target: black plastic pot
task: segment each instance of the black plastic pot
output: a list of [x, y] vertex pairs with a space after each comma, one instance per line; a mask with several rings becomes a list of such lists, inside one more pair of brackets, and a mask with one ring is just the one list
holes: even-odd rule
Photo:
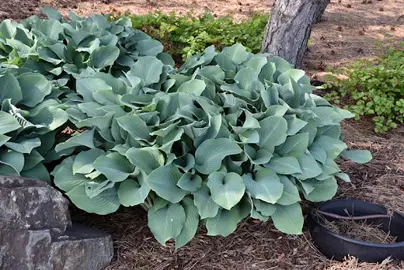
[[[327, 229], [318, 221], [316, 209], [311, 209], [308, 219], [308, 223], [311, 235], [314, 242], [318, 249], [329, 259], [341, 260], [350, 255], [356, 257], [359, 261], [372, 262], [380, 262], [390, 256], [393, 259], [404, 260], [404, 216], [395, 212], [391, 218], [385, 218], [367, 219], [366, 222], [370, 224], [381, 225], [380, 229], [386, 232], [390, 232], [390, 235], [397, 237], [396, 243], [390, 244], [383, 244], [368, 242], [357, 240], [341, 235], [332, 232]], [[321, 204], [318, 208], [318, 210], [342, 216], [347, 216], [354, 217], [380, 214], [387, 215], [387, 210], [385, 207], [372, 203], [365, 202], [357, 200], [333, 200]], [[323, 217], [330, 221], [335, 220], [335, 218]]]

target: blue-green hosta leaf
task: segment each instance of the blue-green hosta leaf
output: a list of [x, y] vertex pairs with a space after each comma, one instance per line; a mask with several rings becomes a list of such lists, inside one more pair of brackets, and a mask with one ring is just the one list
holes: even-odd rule
[[308, 133], [298, 133], [298, 134], [287, 137], [287, 138], [283, 145], [279, 147], [278, 152], [280, 154], [283, 156], [287, 155], [291, 156], [295, 156], [300, 155], [305, 152], [308, 146], [309, 138], [309, 137]]
[[150, 188], [144, 181], [141, 186], [136, 180], [132, 179], [129, 178], [120, 183], [118, 191], [118, 196], [121, 204], [127, 207], [132, 206], [138, 205], [144, 203], [144, 202], [148, 195], [150, 191]]
[[98, 91], [108, 90], [112, 91], [112, 87], [105, 82], [104, 80], [97, 78], [86, 78], [84, 79], [78, 79], [76, 83], [76, 89], [79, 94], [83, 97], [84, 102], [91, 102], [95, 101], [92, 94]]
[[35, 54], [31, 52], [31, 47], [16, 39], [6, 39], [6, 44], [11, 47], [14, 48], [20, 58], [28, 58], [29, 56]]
[[96, 49], [91, 53], [90, 58], [90, 65], [95, 68], [98, 69], [102, 69], [109, 66], [112, 66], [118, 57], [120, 52], [118, 47], [117, 47], [113, 45], [108, 45], [110, 46], [103, 46]]
[[136, 47], [136, 51], [138, 51], [140, 55], [147, 56], [156, 56], [163, 51], [163, 46], [159, 41], [152, 39], [145, 39], [147, 40], [142, 40], [137, 42]]
[[177, 186], [184, 190], [191, 192], [195, 192], [202, 187], [202, 178], [198, 175], [196, 174], [186, 173], [182, 175], [177, 184]]
[[338, 157], [341, 153], [341, 152], [347, 148], [347, 145], [343, 142], [337, 139], [332, 138], [327, 136], [321, 136], [317, 138], [316, 138], [313, 144], [321, 146], [326, 152], [328, 157], [334, 159]]
[[271, 116], [264, 119], [259, 122], [261, 129], [259, 129], [259, 146], [264, 148], [270, 150], [279, 145], [285, 142], [287, 134], [287, 124], [286, 120], [282, 117], [276, 116]]
[[11, 137], [6, 136], [2, 134], [0, 134], [0, 147], [4, 145], [5, 143], [11, 139]]
[[258, 74], [260, 73], [263, 66], [267, 64], [267, 60], [265, 56], [261, 54], [256, 54], [258, 55], [255, 55], [245, 64], [247, 68], [251, 68], [252, 69]]
[[258, 80], [258, 73], [256, 72], [251, 68], [241, 68], [237, 73], [234, 78], [235, 81], [240, 88], [246, 90], [251, 90], [253, 86], [253, 84], [257, 82]]
[[312, 144], [308, 149], [312, 156], [319, 162], [323, 164], [325, 164], [325, 163], [327, 159], [327, 152], [318, 144]]
[[279, 94], [277, 88], [278, 87], [274, 84], [272, 85], [266, 89], [262, 88], [260, 92], [262, 100], [266, 108], [269, 108], [278, 104], [279, 98]]
[[341, 153], [341, 156], [348, 159], [360, 164], [363, 164], [369, 162], [372, 158], [372, 157], [371, 153], [367, 150], [346, 150]]
[[283, 185], [280, 180], [277, 174], [271, 170], [266, 168], [262, 168], [257, 171], [255, 179], [254, 180], [251, 174], [244, 174], [243, 177], [247, 192], [251, 195], [252, 198], [261, 200], [272, 204], [276, 203], [279, 198], [281, 198], [283, 191]]
[[302, 168], [301, 170], [300, 165], [296, 157], [290, 156], [286, 156], [288, 157], [273, 157], [268, 164], [265, 164], [265, 167], [267, 167], [279, 174], [290, 175], [288, 174], [302, 173]]
[[25, 162], [23, 170], [25, 171], [31, 169], [37, 165], [42, 161], [45, 159], [39, 154], [37, 150], [33, 149], [30, 154], [25, 156]]
[[158, 52], [157, 58], [161, 61], [162, 61], [163, 64], [174, 67], [175, 66], [175, 62], [170, 54], [169, 54], [165, 52], [160, 52], [159, 54]]
[[107, 180], [103, 177], [99, 177], [91, 180], [86, 181], [85, 184], [85, 189], [87, 196], [91, 199], [97, 196], [102, 192], [108, 189], [109, 189], [113, 188], [115, 184], [113, 181]]
[[94, 213], [100, 215], [106, 215], [117, 211], [120, 205], [116, 189], [114, 188], [110, 188], [105, 190], [96, 196], [92, 198], [88, 196], [85, 190], [85, 186], [86, 185], [82, 184], [75, 187], [71, 190], [66, 193], [66, 194], [75, 206], [89, 213]]
[[63, 32], [64, 29], [61, 23], [58, 21], [51, 19], [47, 20], [38, 21], [38, 25], [37, 23], [38, 28], [37, 30], [44, 36], [54, 40], [58, 40], [59, 39], [59, 35]]
[[100, 156], [106, 154], [103, 150], [96, 148], [87, 151], [83, 151], [78, 154], [74, 160], [73, 167], [72, 166], [73, 174], [79, 173], [82, 174], [87, 174], [91, 173], [94, 169], [93, 164], [96, 159]]
[[85, 146], [89, 148], [95, 148], [94, 143], [94, 129], [89, 129], [91, 130], [86, 130], [79, 134], [70, 138], [66, 141], [62, 143], [57, 144], [55, 148], [56, 152], [61, 152], [64, 150], [75, 148], [81, 146]]
[[47, 16], [48, 19], [51, 19], [59, 21], [63, 18], [62, 17], [61, 13], [54, 9], [47, 7], [41, 7], [40, 9], [41, 13], [42, 13]]
[[220, 209], [218, 213], [215, 217], [206, 219], [206, 227], [208, 231], [207, 235], [213, 236], [220, 235], [226, 237], [235, 231], [237, 227], [238, 222], [245, 218], [250, 212], [251, 208], [251, 204], [247, 204], [250, 208], [243, 208], [243, 205], [239, 204], [230, 210]]
[[353, 116], [356, 116], [348, 111], [341, 109], [338, 107], [327, 107], [323, 106], [321, 107], [317, 107], [313, 108], [313, 112], [318, 116], [319, 116], [318, 122], [318, 126], [320, 127], [328, 125], [339, 125], [340, 122], [345, 119], [355, 117]]
[[346, 182], [351, 182], [349, 175], [345, 173], [336, 173], [335, 176], [341, 179]]
[[300, 197], [299, 192], [295, 184], [286, 176], [280, 176], [280, 180], [283, 185], [283, 192], [281, 198], [275, 203], [282, 205], [290, 205], [300, 201]]
[[118, 125], [124, 130], [128, 132], [134, 139], [140, 139], [147, 140], [150, 138], [149, 131], [150, 133], [149, 128], [144, 121], [138, 115], [134, 114], [128, 114], [128, 115], [117, 118]]
[[332, 177], [322, 181], [318, 181], [314, 179], [306, 180], [305, 182], [312, 185], [315, 189], [309, 193], [304, 193], [305, 198], [310, 201], [315, 202], [326, 201], [332, 199], [335, 195], [337, 191], [338, 187], [337, 182], [334, 177]]
[[205, 185], [202, 185], [202, 186], [198, 191], [193, 193], [195, 206], [197, 207], [201, 219], [210, 218], [212, 218], [216, 216], [219, 210], [220, 206], [215, 202], [211, 196], [209, 188]]
[[322, 173], [322, 169], [321, 168], [318, 164], [313, 156], [309, 154], [302, 154], [298, 156], [297, 157], [301, 169], [303, 174], [298, 176], [298, 178], [302, 180], [308, 179], [310, 178], [314, 178], [318, 176]]
[[0, 164], [3, 164], [8, 166], [15, 170], [18, 174], [19, 173], [23, 170], [25, 160], [24, 159], [24, 155], [21, 153], [10, 150], [1, 149], [3, 150], [0, 153]]
[[257, 164], [259, 165], [268, 163], [273, 156], [273, 154], [268, 150], [264, 149], [260, 149], [257, 151], [249, 145], [245, 145], [244, 147], [244, 151], [245, 153], [253, 164]]
[[290, 135], [294, 135], [298, 132], [308, 124], [308, 122], [302, 120], [296, 117], [296, 115], [287, 115], [285, 117], [288, 124], [288, 128], [287, 135], [292, 136]]
[[221, 53], [233, 62], [238, 65], [247, 60], [249, 54], [246, 49], [245, 47], [240, 44], [239, 44], [232, 45], [234, 46], [224, 48]]
[[148, 186], [162, 198], [169, 201], [173, 203], [177, 203], [181, 201], [188, 192], [178, 188], [177, 184], [180, 179], [182, 175], [178, 169], [178, 168], [171, 164], [161, 167], [160, 167], [153, 171], [148, 176], [145, 180]]
[[112, 120], [114, 115], [113, 111], [102, 116], [98, 116], [85, 119], [77, 122], [76, 125], [77, 128], [88, 127], [95, 127], [99, 130], [103, 131], [107, 129], [112, 126]]
[[0, 111], [0, 134], [5, 134], [9, 132], [13, 131], [21, 127], [17, 119], [10, 114], [2, 111]]
[[142, 171], [147, 175], [148, 175], [153, 171], [158, 168], [164, 165], [165, 159], [162, 153], [158, 149], [150, 147], [140, 148], [142, 149], [135, 148], [131, 148], [126, 152], [126, 156], [132, 164]]
[[1, 22], [3, 23], [0, 23], [0, 38], [4, 38], [4, 39], [8, 38], [12, 38], [15, 36], [16, 32], [16, 23], [8, 19], [5, 20]]
[[204, 91], [206, 87], [205, 81], [197, 79], [193, 79], [182, 84], [181, 85], [177, 91], [196, 95], [196, 96], [200, 96]]
[[233, 141], [229, 139], [225, 138], [220, 138], [216, 139], [209, 139], [200, 144], [195, 153], [196, 170], [203, 174], [209, 174], [213, 172], [218, 170], [221, 166], [222, 161], [225, 157], [238, 154], [242, 152], [242, 149]]
[[42, 163], [38, 163], [38, 164], [30, 169], [25, 170], [21, 171], [21, 176], [24, 177], [35, 179], [38, 179], [46, 182], [50, 184], [51, 184], [51, 179], [49, 173], [47, 169]]
[[225, 76], [225, 74], [223, 70], [218, 66], [205, 66], [198, 71], [198, 75], [199, 75], [208, 79], [214, 83], [223, 83]]
[[8, 148], [20, 153], [24, 153], [29, 154], [35, 148], [41, 145], [41, 142], [39, 138], [35, 138], [31, 139], [25, 139], [20, 142], [8, 142], [4, 144], [8, 147]]
[[258, 212], [267, 217], [271, 216], [275, 213], [277, 206], [278, 205], [267, 203], [267, 202], [255, 199], [253, 199], [253, 202], [255, 207]]
[[40, 110], [34, 115], [30, 115], [30, 120], [32, 124], [39, 125], [46, 125], [49, 131], [50, 130], [54, 130], [66, 123], [68, 119], [68, 114], [62, 109], [52, 106], [48, 106], [50, 107], [45, 107]]
[[33, 107], [37, 105], [43, 101], [45, 97], [51, 93], [52, 87], [51, 83], [46, 79], [43, 75], [35, 73], [24, 73], [18, 77], [18, 81], [20, 85], [22, 91], [23, 97], [21, 103], [29, 107]]
[[229, 210], [233, 207], [240, 201], [243, 196], [245, 192], [245, 185], [241, 176], [235, 173], [227, 173], [215, 172], [209, 175], [207, 185], [210, 190], [212, 198], [216, 203], [225, 209]]
[[63, 160], [62, 163], [55, 167], [55, 168], [51, 174], [54, 176], [54, 183], [57, 187], [66, 192], [67, 192], [80, 185], [84, 185], [84, 182], [88, 180], [86, 178], [85, 176], [81, 174], [77, 174], [73, 175], [72, 170], [72, 169], [74, 162], [74, 155]]
[[192, 199], [188, 197], [185, 197], [182, 201], [181, 203], [185, 211], [185, 215], [186, 217], [183, 229], [182, 229], [180, 234], [175, 238], [175, 248], [179, 248], [183, 246], [187, 243], [195, 236], [199, 223], [199, 217], [198, 210], [195, 206]]
[[150, 56], [146, 56], [138, 59], [138, 60], [128, 73], [130, 76], [134, 76], [138, 77], [143, 80], [146, 86], [151, 84], [158, 83], [160, 80], [160, 76], [162, 73], [164, 64], [159, 60], [155, 57]]
[[6, 73], [4, 76], [0, 77], [0, 100], [2, 101], [6, 99], [11, 99], [11, 103], [13, 104], [17, 104], [18, 102], [22, 100], [22, 91], [18, 82], [16, 78], [10, 73]]
[[272, 219], [276, 228], [280, 231], [289, 234], [301, 234], [304, 220], [301, 208], [298, 202], [290, 205], [277, 205], [277, 208], [275, 212], [272, 216]]
[[116, 182], [120, 182], [124, 180], [134, 171], [134, 167], [125, 156], [121, 155], [117, 152], [113, 152], [104, 156], [104, 154], [96, 159], [93, 164], [94, 169], [101, 173], [109, 180]]
[[164, 207], [157, 210], [155, 208], [151, 208], [148, 212], [148, 225], [153, 234], [158, 241], [163, 245], [170, 239], [178, 237], [183, 229], [186, 222], [186, 213], [182, 205], [178, 203], [170, 203]]

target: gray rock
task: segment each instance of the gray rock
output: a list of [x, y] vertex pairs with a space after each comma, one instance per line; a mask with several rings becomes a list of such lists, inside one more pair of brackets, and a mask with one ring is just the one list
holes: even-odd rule
[[0, 176], [0, 229], [25, 229], [29, 230], [52, 229], [57, 229], [63, 232], [71, 225], [71, 221], [68, 209], [68, 200], [62, 196], [60, 192], [53, 188], [43, 181], [27, 178]]
[[42, 269], [40, 270], [50, 269], [50, 257], [49, 257], [51, 245], [51, 235], [50, 230], [4, 230], [0, 230], [0, 269], [9, 270], [31, 270]]
[[73, 224], [73, 226], [66, 231], [63, 235], [58, 236], [53, 240], [51, 252], [52, 264], [54, 270], [68, 270], [72, 269], [77, 270], [84, 270], [101, 269], [109, 265], [113, 256], [113, 246], [111, 237], [107, 234], [98, 230], [78, 224]]
[[107, 266], [110, 262], [113, 256], [113, 247], [111, 237], [107, 234], [95, 229], [83, 225], [75, 224], [63, 234], [50, 230], [0, 230], [0, 269], [5, 270], [98, 270]]

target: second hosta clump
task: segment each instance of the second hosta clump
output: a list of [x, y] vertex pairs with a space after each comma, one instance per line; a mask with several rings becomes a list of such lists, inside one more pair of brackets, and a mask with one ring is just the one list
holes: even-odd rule
[[278, 229], [284, 233], [297, 234], [302, 232], [303, 216], [299, 202], [304, 198], [311, 201], [324, 201], [332, 198], [337, 190], [336, 176], [348, 182], [350, 178], [341, 171], [335, 161], [340, 156], [367, 163], [371, 156], [367, 151], [347, 151], [347, 145], [341, 141], [340, 121], [354, 116], [349, 112], [333, 106], [321, 97], [312, 94], [313, 88], [303, 71], [294, 69], [283, 59], [269, 55], [248, 53], [242, 45], [234, 45], [218, 53], [211, 46], [201, 54], [190, 57], [177, 73], [174, 69], [162, 77], [164, 64], [156, 58], [146, 56], [138, 60], [137, 64], [122, 79], [96, 73], [88, 77], [77, 80], [77, 97], [70, 96], [71, 101], [66, 111], [79, 132], [68, 140], [56, 146], [56, 151], [63, 155], [69, 155], [53, 172], [55, 184], [65, 192], [75, 205], [86, 211], [101, 214], [110, 214], [122, 206], [142, 205], [148, 212], [148, 225], [158, 241], [164, 244], [170, 239], [174, 239], [177, 247], [181, 247], [193, 238], [200, 223], [206, 226], [209, 235], [229, 235], [236, 229], [238, 222], [249, 216], [265, 221], [271, 218]]

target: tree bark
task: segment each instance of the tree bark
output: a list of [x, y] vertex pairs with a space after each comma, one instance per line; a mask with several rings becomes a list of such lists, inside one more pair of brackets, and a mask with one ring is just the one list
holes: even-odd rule
[[262, 52], [270, 53], [281, 57], [287, 60], [297, 68], [301, 68], [304, 54], [306, 52], [308, 40], [310, 36], [312, 26], [321, 16], [330, 0], [276, 0], [273, 8], [272, 9], [270, 18], [266, 27], [262, 49]]

